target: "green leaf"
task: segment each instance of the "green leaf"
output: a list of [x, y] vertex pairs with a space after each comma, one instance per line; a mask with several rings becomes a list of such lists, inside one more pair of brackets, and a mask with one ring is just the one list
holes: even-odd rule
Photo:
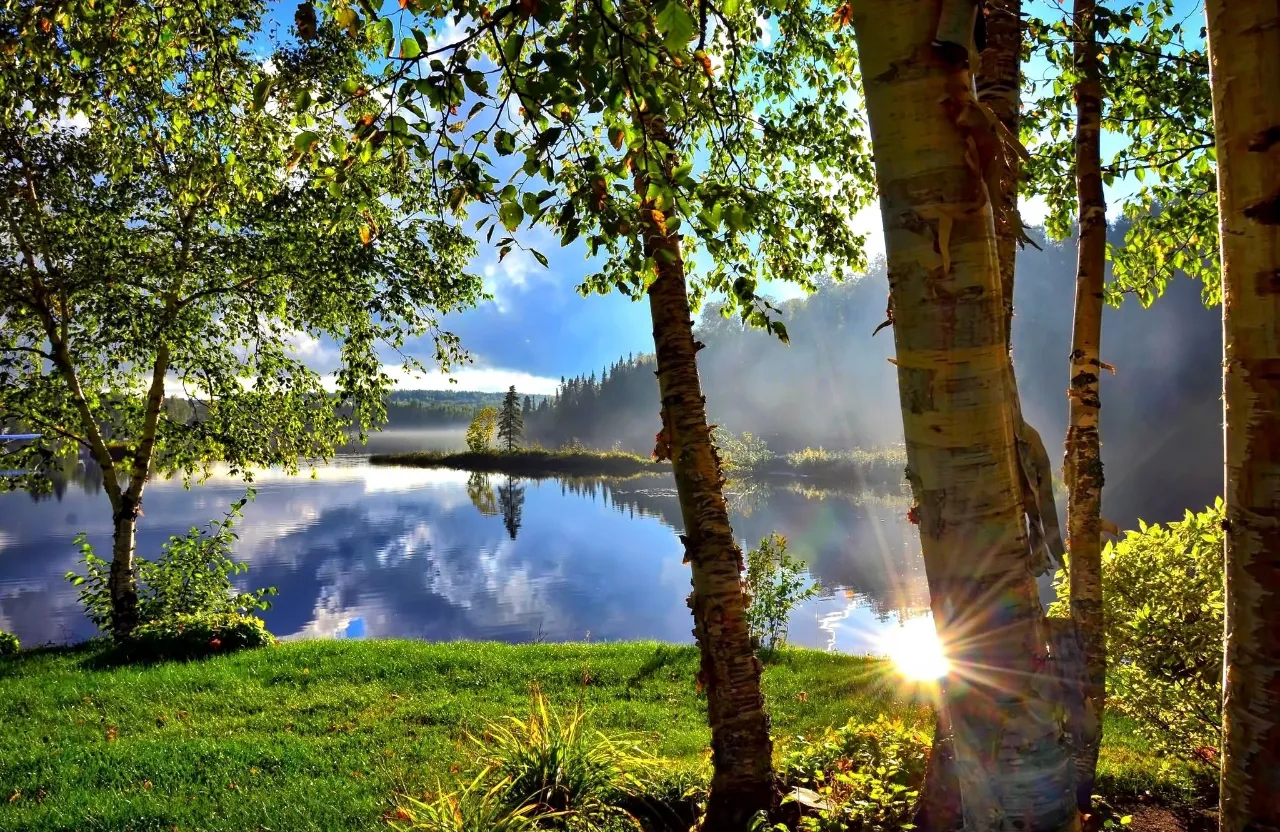
[[297, 151], [301, 153], [307, 153], [319, 140], [319, 136], [315, 131], [306, 130], [298, 134], [294, 140], [294, 146]]
[[515, 231], [524, 219], [525, 213], [522, 207], [516, 201], [502, 202], [499, 209], [499, 218], [508, 231]]
[[693, 36], [695, 29], [695, 23], [694, 19], [679, 0], [669, 0], [657, 16], [656, 23], [659, 33], [663, 35], [666, 48], [670, 51], [675, 52], [684, 50]]
[[548, 258], [540, 252], [536, 250], [530, 249], [531, 253], [534, 257], [543, 267], [547, 267], [549, 263]]
[[264, 108], [269, 94], [275, 80], [270, 76], [265, 76], [255, 84], [252, 95], [253, 99], [253, 109], [259, 111]]
[[403, 59], [415, 59], [421, 55], [421, 49], [416, 39], [412, 37], [406, 37], [402, 39], [400, 49], [400, 57]]
[[515, 136], [507, 131], [501, 130], [495, 134], [494, 141], [494, 148], [498, 154], [504, 156], [512, 154], [515, 150]]

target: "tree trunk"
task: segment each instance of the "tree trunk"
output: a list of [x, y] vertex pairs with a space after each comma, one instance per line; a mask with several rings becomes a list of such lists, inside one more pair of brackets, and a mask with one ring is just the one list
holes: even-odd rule
[[[981, 6], [985, 43], [981, 45], [975, 79], [978, 100], [987, 106], [1013, 137], [1019, 133], [1021, 36], [1020, 0], [989, 0]], [[946, 832], [961, 826], [960, 799], [954, 766], [954, 744], [946, 714], [941, 709], [937, 715], [929, 766], [915, 823], [924, 832]], [[1021, 235], [1021, 223], [1017, 213], [1017, 176], [1007, 176], [1001, 181], [999, 192], [991, 195], [1001, 290], [1006, 348], [1011, 350], [1011, 338], [1016, 254]], [[1008, 369], [1014, 417], [1027, 430], [1031, 429], [1023, 423], [1010, 351]], [[1056, 512], [1052, 524], [1057, 525]]]
[[1077, 114], [1075, 146], [1079, 229], [1075, 305], [1070, 365], [1069, 414], [1064, 467], [1068, 497], [1068, 538], [1071, 617], [1076, 625], [1084, 661], [1083, 711], [1074, 727], [1077, 762], [1077, 801], [1081, 812], [1089, 812], [1100, 743], [1105, 692], [1106, 653], [1101, 572], [1101, 507], [1103, 472], [1100, 456], [1099, 411], [1100, 344], [1107, 231], [1100, 156], [1101, 98], [1094, 19], [1095, 0], [1076, 0], [1073, 12], [1076, 39], [1074, 53], [1077, 81], [1074, 91]]
[[136, 577], [134, 569], [134, 557], [136, 546], [136, 527], [139, 514], [139, 505], [126, 494], [122, 498], [120, 506], [113, 511], [113, 555], [109, 573], [109, 591], [112, 608], [112, 635], [117, 640], [127, 639], [138, 623], [139, 613]]
[[1061, 830], [1076, 826], [1073, 774], [1055, 717], [1043, 616], [1025, 524], [1004, 321], [1004, 304], [991, 209], [982, 167], [991, 162], [978, 148], [990, 147], [990, 125], [978, 109], [966, 63], [933, 44], [945, 8], [942, 0], [902, 0], [892, 3], [856, 3], [853, 8], [885, 230], [901, 402], [914, 506], [909, 515], [919, 525], [935, 623], [954, 669], [943, 682], [943, 705], [952, 724], [964, 822], [967, 830]]
[[[752, 644], [746, 618], [746, 600], [741, 580], [742, 554], [733, 535], [723, 491], [724, 479], [711, 437], [695, 354], [703, 346], [695, 341], [678, 234], [666, 231], [666, 216], [647, 201], [642, 204], [640, 222], [644, 230], [646, 255], [657, 263], [657, 278], [648, 289], [663, 417], [664, 439], [669, 445], [684, 529], [685, 558], [691, 565], [693, 590], [688, 600], [694, 618], [694, 634], [701, 653], [700, 686], [706, 692], [712, 749], [713, 775], [703, 829], [709, 832], [742, 832], [757, 812], [770, 809], [773, 795], [772, 746], [761, 684], [761, 667]], [[651, 135], [665, 141], [665, 130], [655, 121], [645, 125]], [[643, 195], [647, 190], [647, 182], [639, 176], [636, 189]]]
[[1280, 829], [1280, 331], [1280, 63], [1280, 4], [1208, 0], [1207, 7], [1211, 82], [1218, 165], [1224, 320], [1224, 395], [1226, 479], [1226, 651], [1220, 824], [1224, 832]]

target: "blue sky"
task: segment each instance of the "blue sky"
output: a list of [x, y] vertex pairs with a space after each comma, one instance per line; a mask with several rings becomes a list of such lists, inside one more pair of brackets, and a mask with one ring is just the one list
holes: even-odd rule
[[[575, 289], [589, 270], [584, 246], [579, 242], [562, 250], [549, 232], [539, 229], [522, 235], [522, 241], [548, 255], [549, 267], [542, 267], [527, 253], [516, 250], [499, 263], [496, 250], [482, 243], [471, 269], [483, 276], [486, 289], [494, 298], [475, 309], [446, 317], [444, 326], [460, 335], [475, 363], [452, 373], [457, 389], [504, 391], [510, 383], [526, 393], [551, 393], [560, 377], [595, 371], [626, 354], [652, 351], [652, 337], [647, 305], [616, 294], [583, 298]], [[884, 253], [878, 208], [873, 204], [856, 217], [853, 230], [866, 236], [869, 259]], [[292, 25], [295, 0], [270, 0], [269, 20], [286, 28]], [[430, 377], [398, 378], [397, 385], [408, 388], [451, 388], [449, 377], [434, 374]], [[1049, 18], [1062, 15], [1061, 5], [1051, 0], [1035, 0], [1024, 7], [1029, 14]], [[312, 351], [318, 365], [330, 364], [334, 353], [324, 344], [304, 342], [302, 352]], [[1022, 205], [1024, 220], [1033, 225], [1043, 218], [1044, 205], [1033, 200]], [[433, 354], [430, 343], [409, 344], [406, 351], [425, 361]], [[792, 286], [774, 286], [771, 293], [778, 297], [794, 297], [800, 292]], [[1045, 64], [1026, 68], [1031, 78], [1044, 76]], [[1198, 4], [1179, 0], [1178, 10], [1192, 12]], [[1109, 198], [1133, 186], [1118, 181]]]

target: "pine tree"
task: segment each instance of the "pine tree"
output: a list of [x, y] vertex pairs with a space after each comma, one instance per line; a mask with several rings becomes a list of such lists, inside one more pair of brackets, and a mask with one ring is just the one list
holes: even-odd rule
[[504, 398], [498, 421], [498, 436], [508, 452], [514, 451], [523, 440], [524, 434], [524, 420], [520, 407], [520, 399], [513, 384], [509, 389]]

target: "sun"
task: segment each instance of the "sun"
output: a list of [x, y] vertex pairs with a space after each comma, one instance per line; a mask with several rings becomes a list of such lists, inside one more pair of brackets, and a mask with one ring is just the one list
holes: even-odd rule
[[950, 666], [939, 641], [931, 617], [921, 616], [906, 621], [881, 633], [877, 639], [879, 650], [891, 659], [897, 671], [905, 678], [915, 681], [933, 681], [948, 674]]

